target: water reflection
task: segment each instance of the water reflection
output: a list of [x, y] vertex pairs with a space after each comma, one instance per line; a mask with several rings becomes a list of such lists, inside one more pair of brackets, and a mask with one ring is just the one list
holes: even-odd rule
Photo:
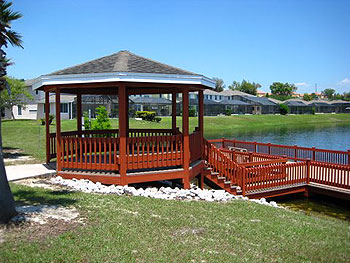
[[269, 199], [275, 201], [281, 205], [293, 210], [297, 211], [301, 211], [308, 215], [314, 215], [324, 217], [330, 217], [337, 218], [343, 220], [350, 221], [350, 201], [329, 197], [321, 195], [314, 195], [308, 198], [305, 198], [301, 195], [288, 195], [290, 196], [278, 197]]

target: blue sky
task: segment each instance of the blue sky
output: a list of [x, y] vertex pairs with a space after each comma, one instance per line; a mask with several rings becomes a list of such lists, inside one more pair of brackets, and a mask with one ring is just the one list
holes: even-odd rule
[[332, 87], [339, 92], [350, 91], [350, 0], [280, 1], [249, 0], [235, 1], [158, 1], [56, 0], [14, 0], [13, 9], [22, 13], [24, 17], [13, 24], [13, 29], [23, 34], [24, 49], [8, 47], [7, 54], [16, 63], [8, 69], [8, 74], [18, 78], [31, 78], [126, 49], [143, 56], [211, 77], [218, 77], [224, 79], [226, 85], [244, 79], [262, 84], [262, 89], [268, 92], [270, 83], [275, 81], [298, 83], [298, 92], [313, 92], [316, 82], [319, 90]]

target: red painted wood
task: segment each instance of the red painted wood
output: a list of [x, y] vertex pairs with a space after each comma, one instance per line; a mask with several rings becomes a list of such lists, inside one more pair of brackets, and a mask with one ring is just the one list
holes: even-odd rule
[[60, 88], [58, 87], [56, 87], [55, 99], [56, 107], [55, 112], [56, 110], [56, 137], [57, 163], [56, 162], [57, 171], [61, 171], [62, 160], [61, 157], [61, 126], [60, 107]]
[[[246, 149], [253, 152], [264, 154], [280, 156], [286, 155], [289, 159], [297, 161], [305, 161], [309, 158], [316, 161], [321, 162], [337, 164], [344, 165], [350, 165], [350, 151], [341, 151], [322, 149], [294, 146], [281, 145], [268, 143], [260, 143], [244, 141], [224, 139], [225, 143], [225, 148], [232, 146]], [[217, 139], [215, 140], [210, 140], [208, 141], [217, 145], [223, 139]]]

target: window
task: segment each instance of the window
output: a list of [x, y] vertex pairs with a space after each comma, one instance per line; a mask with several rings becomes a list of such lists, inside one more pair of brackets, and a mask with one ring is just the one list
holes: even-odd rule
[[19, 116], [22, 115], [22, 106], [20, 105], [17, 106], [18, 110], [18, 114]]
[[212, 98], [212, 95], [209, 96], [211, 101]]
[[39, 93], [39, 91], [38, 90], [35, 91], [36, 93], [37, 96]]
[[68, 113], [68, 103], [61, 103], [60, 106], [60, 112], [63, 113]]
[[217, 100], [217, 95], [215, 95], [215, 100]]

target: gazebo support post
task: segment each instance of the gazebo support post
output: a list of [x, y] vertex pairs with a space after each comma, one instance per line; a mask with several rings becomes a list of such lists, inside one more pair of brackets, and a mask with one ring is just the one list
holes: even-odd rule
[[126, 90], [126, 95], [125, 93], [126, 99], [126, 103], [125, 107], [126, 115], [126, 137], [129, 137], [129, 95], [127, 89]]
[[201, 158], [204, 159], [204, 140], [203, 142], [204, 136], [204, 103], [203, 92], [201, 89], [198, 93], [198, 122], [200, 137], [200, 144], [201, 154]]
[[77, 95], [77, 126], [78, 136], [81, 137], [82, 135], [82, 96], [79, 92]]
[[189, 175], [190, 155], [189, 134], [189, 90], [187, 86], [183, 91], [182, 94], [182, 102], [183, 108], [182, 121], [183, 143], [183, 157], [184, 165], [183, 163], [184, 170], [183, 185], [184, 189], [189, 189], [190, 187]]
[[58, 87], [56, 87], [55, 101], [56, 125], [56, 148], [57, 171], [61, 171], [61, 129], [61, 125], [60, 106], [60, 88]]
[[176, 107], [177, 109], [176, 100], [176, 92], [172, 92], [172, 132], [174, 136], [177, 132], [176, 121]]
[[120, 179], [121, 185], [126, 185], [127, 183], [126, 173], [127, 169], [126, 151], [127, 143], [127, 110], [127, 102], [126, 104], [127, 97], [126, 92], [126, 88], [124, 84], [121, 84], [118, 89], [119, 109], [119, 169]]
[[50, 133], [49, 120], [50, 110], [49, 95], [49, 91], [45, 91], [45, 103], [44, 108], [45, 106], [45, 120], [46, 138], [46, 163], [49, 163], [50, 161]]

